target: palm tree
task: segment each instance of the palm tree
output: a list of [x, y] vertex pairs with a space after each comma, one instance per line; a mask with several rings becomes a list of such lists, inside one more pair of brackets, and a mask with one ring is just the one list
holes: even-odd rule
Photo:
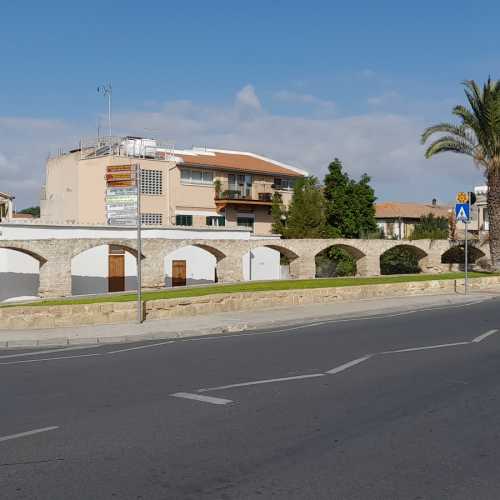
[[423, 144], [436, 133], [441, 135], [427, 148], [425, 155], [427, 159], [441, 152], [451, 152], [469, 156], [479, 168], [483, 170], [488, 185], [487, 204], [490, 221], [490, 251], [493, 265], [495, 269], [500, 270], [500, 81], [493, 81], [489, 78], [481, 89], [473, 80], [464, 82], [465, 92], [469, 107], [459, 105], [454, 107], [452, 113], [460, 119], [460, 123], [456, 125], [449, 123], [441, 123], [426, 129], [423, 133], [421, 139]]

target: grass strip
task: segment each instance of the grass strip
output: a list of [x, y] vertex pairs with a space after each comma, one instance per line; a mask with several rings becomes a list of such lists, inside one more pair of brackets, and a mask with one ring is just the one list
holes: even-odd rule
[[[261, 282], [251, 282], [188, 288], [172, 289], [146, 292], [142, 294], [144, 301], [163, 299], [186, 298], [226, 293], [256, 292], [290, 290], [370, 285], [441, 280], [464, 279], [464, 272], [451, 272], [448, 273], [366, 277], [351, 277], [301, 280], [281, 280]], [[0, 307], [45, 306], [104, 303], [109, 302], [127, 302], [136, 300], [136, 294], [132, 292], [124, 294], [96, 296], [77, 298], [43, 300], [24, 304], [5, 304]], [[498, 273], [490, 273], [470, 272], [468, 276], [472, 279], [476, 278], [498, 276]]]

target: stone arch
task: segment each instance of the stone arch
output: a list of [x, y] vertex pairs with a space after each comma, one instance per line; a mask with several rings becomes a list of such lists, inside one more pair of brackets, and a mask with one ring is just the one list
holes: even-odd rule
[[[343, 243], [332, 243], [315, 254], [315, 267], [316, 271], [315, 275], [317, 278], [326, 277], [330, 277], [350, 275], [358, 275], [360, 270], [358, 267], [362, 268], [363, 261], [366, 257], [365, 253], [355, 246]], [[342, 260], [342, 270], [339, 269], [339, 260], [330, 258], [328, 254], [331, 249], [340, 249], [345, 256]]]
[[217, 264], [227, 256], [223, 252], [213, 246], [202, 243], [183, 241], [183, 244], [167, 250], [164, 254], [163, 261], [163, 276], [164, 286], [168, 287], [175, 286], [187, 286], [207, 284], [211, 284], [218, 281], [217, 272]]
[[207, 244], [203, 243], [192, 243], [192, 246], [194, 246], [202, 249], [208, 252], [214, 256], [218, 262], [225, 258], [226, 254], [219, 249]]
[[115, 291], [128, 291], [137, 289], [137, 250], [119, 241], [100, 240], [91, 242], [87, 245], [75, 248], [71, 255], [70, 263], [71, 275], [71, 295], [99, 294]]
[[[82, 245], [80, 240], [78, 245], [74, 247], [70, 254], [70, 259], [72, 259], [78, 255], [91, 249], [105, 245], [108, 246], [112, 246], [121, 248], [132, 255], [137, 259], [137, 249], [132, 246], [130, 246], [130, 242], [126, 242], [118, 240], [93, 240], [89, 241]], [[141, 260], [145, 259], [144, 251], [141, 254]]]
[[[464, 244], [459, 245], [454, 245], [444, 252], [441, 256], [441, 263], [445, 266], [447, 271], [463, 271], [465, 267], [465, 253]], [[486, 254], [479, 248], [473, 244], [468, 247], [468, 258], [469, 266], [477, 263], [481, 259], [485, 258]]]
[[14, 300], [17, 298], [30, 298], [38, 296], [40, 280], [40, 268], [48, 261], [39, 254], [28, 249], [14, 245], [0, 246], [0, 278], [2, 285], [0, 288], [0, 302], [7, 300]]
[[[422, 272], [428, 258], [428, 253], [418, 246], [410, 244], [396, 244], [385, 250], [380, 256], [380, 264], [381, 274], [410, 274]], [[391, 254], [395, 256], [395, 259], [390, 259]], [[398, 250], [403, 251], [398, 255]]]
[[41, 266], [47, 262], [47, 259], [45, 258], [41, 255], [33, 251], [19, 246], [14, 246], [8, 245], [6, 246], [1, 246], [0, 249], [6, 249], [16, 251], [27, 255], [33, 258], [39, 262], [40, 266]]

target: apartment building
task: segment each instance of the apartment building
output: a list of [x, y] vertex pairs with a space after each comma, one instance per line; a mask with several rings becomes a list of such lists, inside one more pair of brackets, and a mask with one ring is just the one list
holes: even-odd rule
[[141, 169], [141, 212], [143, 225], [151, 226], [186, 226], [196, 228], [250, 228], [255, 235], [271, 235], [271, 209], [273, 193], [279, 192], [285, 205], [290, 203], [294, 181], [308, 174], [304, 170], [261, 156], [248, 152], [201, 148], [182, 150], [171, 148], [155, 140], [136, 137], [120, 137], [116, 138], [103, 138], [89, 142], [83, 141], [78, 149], [63, 153], [49, 159], [46, 167], [46, 183], [42, 190], [41, 203], [41, 220], [46, 223], [107, 224], [106, 191], [105, 173], [108, 166], [139, 164]]

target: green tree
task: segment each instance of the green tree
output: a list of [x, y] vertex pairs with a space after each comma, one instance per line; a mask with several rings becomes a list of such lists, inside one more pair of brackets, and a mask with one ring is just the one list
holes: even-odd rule
[[25, 214], [29, 214], [33, 216], [35, 218], [39, 218], [40, 216], [40, 207], [38, 206], [32, 206], [34, 207], [29, 207], [21, 210], [17, 213]]
[[327, 204], [328, 216], [328, 224], [339, 231], [342, 236], [348, 238], [356, 238], [365, 237], [377, 231], [374, 203], [376, 199], [374, 192], [370, 185], [370, 177], [364, 174], [358, 182], [350, 179], [347, 173], [343, 171], [343, 165], [339, 159], [335, 158], [328, 168], [328, 172], [324, 180], [324, 193]]
[[316, 178], [312, 177], [299, 179], [295, 184], [292, 199], [289, 208], [287, 218], [287, 223], [284, 229], [283, 236], [287, 238], [320, 238], [335, 237], [336, 233], [330, 230], [327, 223], [325, 199]]
[[279, 192], [273, 192], [271, 212], [272, 220], [272, 233], [277, 234], [283, 235], [285, 231], [286, 223], [286, 210], [283, 203], [282, 196]]
[[413, 233], [411, 235], [411, 239], [415, 240], [420, 239], [429, 239], [433, 240], [440, 239], [448, 239], [450, 231], [449, 226], [449, 220], [445, 217], [437, 217], [431, 213], [421, 217], [419, 222], [415, 226]]
[[489, 78], [482, 88], [473, 80], [464, 82], [466, 99], [468, 103], [468, 107], [461, 105], [455, 106], [452, 112], [459, 120], [459, 124], [441, 123], [426, 129], [423, 133], [421, 139], [423, 144], [432, 136], [439, 134], [438, 138], [431, 143], [425, 153], [426, 158], [445, 152], [452, 152], [470, 157], [476, 165], [482, 169], [486, 177], [488, 186], [487, 203], [490, 220], [490, 250], [493, 267], [498, 270], [500, 266], [500, 82], [493, 81]]

